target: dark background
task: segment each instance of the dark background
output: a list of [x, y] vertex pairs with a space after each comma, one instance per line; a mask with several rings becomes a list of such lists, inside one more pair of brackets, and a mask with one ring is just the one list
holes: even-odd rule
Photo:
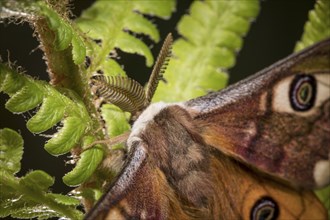
[[[300, 39], [303, 32], [303, 28], [308, 16], [308, 11], [312, 9], [315, 2], [311, 0], [267, 0], [261, 2], [261, 11], [256, 21], [252, 24], [251, 29], [245, 38], [244, 45], [237, 58], [237, 62], [235, 67], [229, 70], [230, 76], [230, 83], [235, 82], [264, 68], [292, 53], [295, 43]], [[69, 165], [65, 165], [65, 161], [69, 160], [67, 156], [54, 157], [48, 154], [43, 148], [46, 139], [42, 136], [31, 134], [26, 128], [26, 122], [31, 116], [30, 112], [18, 115], [10, 112], [4, 108], [5, 103], [9, 97], [1, 92], [0, 97], [0, 128], [8, 127], [20, 132], [24, 139], [24, 153], [22, 163], [22, 169], [18, 175], [23, 175], [30, 170], [42, 169], [51, 175], [56, 177], [55, 185], [53, 187], [53, 192], [68, 192], [70, 189], [63, 184], [61, 178], [63, 174], [73, 169]], [[38, 42], [33, 36], [33, 31], [27, 23], [19, 24], [6, 24], [0, 23], [0, 53], [3, 60], [7, 61], [9, 56], [11, 61], [24, 68], [27, 74], [35, 76], [40, 79], [48, 80], [45, 63], [42, 59], [42, 52], [38, 48]], [[142, 83], [146, 81], [151, 70], [144, 66], [145, 62], [143, 58], [136, 55], [127, 55], [119, 54], [123, 58], [119, 61], [125, 65], [125, 69], [129, 75]], [[177, 10], [169, 21], [163, 21], [159, 19], [154, 19], [161, 31], [163, 39], [168, 32], [172, 32], [176, 36], [175, 26], [181, 16], [187, 12], [191, 1], [186, 1], [178, 0]], [[82, 10], [89, 7], [94, 1], [91, 0], [73, 1], [74, 6], [73, 11], [74, 15], [79, 16]], [[156, 57], [161, 45], [155, 45], [152, 51]]]

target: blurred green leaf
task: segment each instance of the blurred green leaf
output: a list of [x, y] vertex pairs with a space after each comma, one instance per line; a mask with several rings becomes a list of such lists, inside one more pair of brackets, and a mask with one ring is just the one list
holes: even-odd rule
[[311, 45], [322, 40], [330, 37], [330, 1], [328, 0], [317, 0], [314, 9], [309, 12], [309, 19], [306, 23], [304, 28], [304, 32], [300, 41], [298, 42], [297, 43], [295, 47], [295, 51], [298, 51]]
[[22, 158], [23, 152], [23, 140], [21, 136], [16, 132], [10, 129], [6, 128], [0, 130], [0, 168], [1, 170], [5, 170], [13, 174], [17, 173], [19, 171], [21, 167], [21, 163], [20, 162]]

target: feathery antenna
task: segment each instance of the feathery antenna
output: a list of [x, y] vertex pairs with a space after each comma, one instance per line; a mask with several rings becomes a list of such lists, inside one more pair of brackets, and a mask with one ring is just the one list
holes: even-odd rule
[[105, 101], [112, 104], [116, 105], [124, 111], [130, 112], [133, 116], [144, 109], [149, 105], [154, 94], [160, 79], [162, 79], [171, 55], [171, 51], [173, 40], [171, 33], [167, 35], [159, 55], [158, 56], [152, 72], [148, 82], [146, 90], [136, 81], [128, 77], [118, 76], [114, 76], [94, 75], [91, 79], [91, 83], [92, 90], [96, 95], [100, 97]]
[[150, 103], [157, 87], [159, 80], [163, 79], [163, 75], [166, 69], [170, 59], [172, 52], [172, 50], [173, 38], [171, 33], [169, 33], [166, 38], [164, 42], [153, 69], [148, 82], [146, 90], [146, 102], [145, 104], [147, 107]]
[[95, 75], [91, 79], [92, 90], [95, 90], [96, 95], [102, 98], [105, 102], [113, 104], [117, 106], [123, 110], [129, 112], [133, 114], [139, 110], [144, 107], [144, 103], [146, 102], [145, 98], [144, 89], [139, 83], [132, 79], [127, 77], [119, 76], [114, 76]]

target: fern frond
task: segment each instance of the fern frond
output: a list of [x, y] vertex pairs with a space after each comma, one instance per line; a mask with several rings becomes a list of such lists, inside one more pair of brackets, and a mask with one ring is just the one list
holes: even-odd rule
[[82, 35], [78, 32], [76, 27], [69, 20], [69, 19], [52, 8], [50, 4], [42, 1], [38, 1], [36, 2], [31, 2], [31, 7], [35, 8], [35, 12], [37, 19], [29, 22], [32, 22], [37, 33], [43, 52], [44, 52], [50, 78], [53, 85], [59, 85], [73, 90], [83, 97], [84, 91], [88, 90], [88, 85], [84, 82], [85, 74], [80, 70], [86, 55], [86, 46]]
[[159, 33], [156, 27], [153, 23], [143, 16], [144, 14], [148, 15], [157, 16], [165, 19], [169, 17], [175, 6], [175, 0], [166, 1], [158, 0], [153, 2], [145, 1], [98, 1], [81, 15], [81, 17], [76, 20], [77, 25], [90, 37], [101, 41], [100, 47], [94, 45], [91, 49], [91, 54], [92, 64], [89, 70], [90, 75], [98, 69], [107, 69], [106, 75], [116, 75], [119, 73], [113, 71], [110, 65], [114, 64], [117, 61], [106, 62], [108, 60], [113, 58], [108, 56], [108, 54], [117, 48], [128, 53], [136, 53], [145, 57], [147, 66], [151, 66], [153, 63], [153, 58], [149, 48], [140, 39], [128, 33], [130, 32], [134, 34], [143, 34], [149, 36], [153, 41], [158, 42], [159, 40]]
[[84, 147], [90, 144], [94, 141], [95, 141], [95, 137], [89, 136], [85, 136], [82, 142], [83, 142], [83, 149], [84, 151], [80, 154], [80, 158], [77, 163], [74, 169], [68, 173], [62, 178], [64, 183], [70, 186], [77, 186], [82, 183], [86, 181], [89, 177], [90, 178], [97, 168], [102, 160], [104, 155], [104, 151], [102, 147], [99, 145], [97, 145], [92, 148], [85, 149], [87, 148]]
[[[38, 109], [36, 114], [27, 121], [27, 126], [30, 131], [36, 133], [43, 132], [53, 127], [59, 122], [63, 122], [63, 127], [56, 133], [53, 136], [45, 145], [45, 149], [51, 154], [58, 155], [66, 153], [79, 144], [83, 135], [92, 131], [93, 123], [85, 106], [79, 97], [73, 95], [67, 96], [57, 90], [53, 87], [46, 83], [16, 72], [4, 65], [0, 63], [0, 91], [7, 93], [10, 97], [6, 104], [6, 108], [12, 112], [21, 113], [36, 108]], [[94, 172], [97, 166], [102, 161], [103, 151], [101, 152], [102, 156], [98, 156], [93, 159], [95, 163], [94, 166], [88, 166], [88, 169], [80, 170], [80, 173], [84, 173], [85, 180], [89, 177], [85, 174]], [[70, 184], [71, 178], [67, 179], [66, 183]], [[93, 147], [89, 153], [96, 151]], [[38, 108], [40, 103], [42, 107]]]
[[[129, 118], [129, 114], [125, 114], [120, 108], [114, 105], [108, 104], [104, 104], [102, 107], [101, 112], [102, 118], [106, 121], [107, 129], [107, 133], [106, 133], [108, 137], [115, 137], [126, 132], [130, 130], [131, 128], [130, 124], [128, 123], [127, 122]], [[122, 149], [125, 146], [121, 146]]]
[[218, 90], [224, 87], [228, 78], [225, 70], [234, 65], [237, 52], [242, 46], [242, 37], [246, 34], [249, 29], [251, 21], [257, 16], [259, 9], [259, 2], [255, 0], [249, 1], [196, 1], [191, 4], [189, 15], [184, 15], [178, 24], [177, 28], [179, 32], [183, 37], [175, 41], [173, 47], [173, 58], [171, 59], [164, 75], [168, 83], [160, 83], [154, 97], [154, 101], [165, 101], [169, 102], [186, 100], [203, 95], [210, 90]]
[[21, 164], [20, 162], [22, 158], [23, 152], [23, 140], [21, 136], [16, 132], [10, 129], [5, 128], [0, 130], [0, 155], [2, 155], [0, 158], [0, 166], [1, 170], [5, 170], [12, 174], [16, 174], [21, 168]]
[[79, 204], [79, 200], [64, 195], [49, 193], [48, 191], [50, 186], [54, 185], [54, 178], [42, 171], [36, 171], [30, 172], [21, 178], [17, 178], [15, 175], [20, 169], [21, 163], [20, 165], [21, 156], [23, 153], [23, 139], [18, 133], [10, 129], [5, 128], [0, 130], [0, 183], [1, 192], [0, 199], [0, 217], [3, 218], [9, 216], [17, 218], [35, 218], [44, 219], [54, 217], [68, 217], [72, 219], [79, 219], [82, 217], [82, 213], [74, 208]]
[[295, 47], [295, 51], [298, 51], [311, 45], [322, 40], [330, 37], [330, 1], [328, 0], [319, 0], [317, 1], [316, 1], [314, 9], [309, 12], [309, 19], [306, 23], [304, 27], [304, 32], [300, 41], [298, 42], [297, 43]]
[[72, 57], [75, 64], [81, 64], [84, 60], [86, 53], [86, 49], [83, 41], [71, 24], [57, 13], [56, 11], [49, 7], [50, 6], [43, 2], [37, 2], [36, 5], [39, 6], [40, 11], [36, 11], [43, 15], [47, 21], [50, 29], [55, 32], [55, 40], [53, 43], [55, 50], [61, 51], [68, 48], [72, 44]]
[[[70, 118], [75, 118], [75, 120], [71, 120], [75, 128], [72, 128], [65, 132], [65, 130], [61, 129], [59, 134], [55, 135], [52, 139], [49, 140], [49, 143], [57, 142], [61, 142], [64, 144], [53, 145], [52, 147], [46, 148], [48, 152], [54, 155], [58, 155], [66, 153], [74, 146], [87, 128], [91, 120], [86, 109], [82, 109], [77, 103], [82, 102], [79, 100], [72, 100], [65, 96], [49, 85], [44, 82], [36, 80], [22, 74], [17, 73], [8, 69], [5, 65], [1, 65], [0, 74], [6, 74], [0, 88], [3, 92], [8, 93], [11, 97], [6, 104], [7, 109], [14, 112], [21, 113], [32, 109], [42, 102], [42, 106], [34, 116], [28, 120], [27, 125], [28, 129], [32, 132], [37, 133], [45, 131], [52, 127], [66, 116], [66, 121], [70, 121]], [[16, 82], [22, 85], [20, 89], [16, 87]], [[15, 103], [21, 103], [20, 100], [24, 100], [23, 104], [18, 105]], [[82, 123], [77, 123], [77, 121], [82, 121]], [[25, 103], [29, 103], [26, 105], [22, 105]], [[17, 80], [12, 80], [16, 78]]]
[[60, 85], [74, 90], [82, 96], [83, 92], [88, 89], [88, 85], [83, 82], [84, 75], [79, 70], [81, 67], [86, 55], [86, 51], [85, 40], [83, 36], [74, 25], [69, 21], [67, 8], [68, 0], [56, 1], [21, 1], [17, 2], [8, 0], [2, 0], [0, 6], [0, 18], [5, 17], [14, 20], [21, 20], [29, 22], [34, 28], [40, 44], [39, 48], [43, 50], [45, 59], [47, 60], [47, 68], [51, 81], [52, 85]]

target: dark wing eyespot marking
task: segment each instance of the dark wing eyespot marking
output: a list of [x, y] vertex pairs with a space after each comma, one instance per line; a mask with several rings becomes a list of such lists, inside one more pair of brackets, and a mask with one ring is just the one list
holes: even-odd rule
[[300, 74], [296, 75], [291, 84], [289, 94], [291, 107], [296, 111], [307, 111], [311, 109], [314, 106], [316, 98], [317, 88], [317, 84], [316, 79], [311, 75]]
[[256, 202], [251, 210], [250, 216], [250, 220], [275, 220], [278, 218], [279, 214], [279, 208], [276, 202], [270, 197], [265, 196], [256, 201]]

